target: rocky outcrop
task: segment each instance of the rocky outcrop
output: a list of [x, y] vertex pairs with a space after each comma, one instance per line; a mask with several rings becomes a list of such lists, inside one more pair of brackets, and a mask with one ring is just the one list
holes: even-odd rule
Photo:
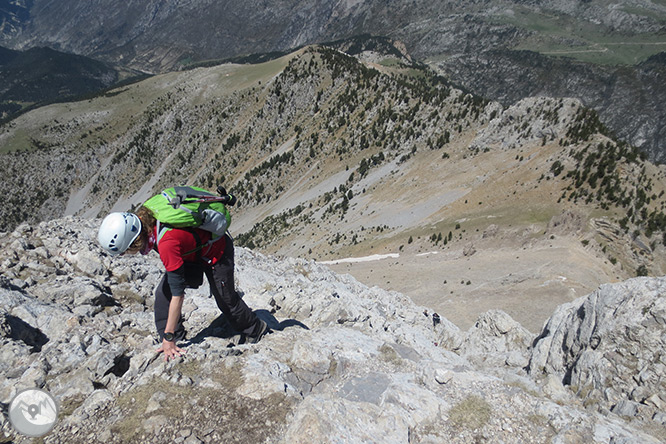
[[467, 333], [461, 347], [461, 354], [471, 362], [488, 369], [502, 368], [506, 366], [518, 368], [523, 368], [527, 366], [529, 358], [529, 347], [534, 336], [502, 310], [492, 310], [481, 315], [475, 324]]
[[547, 234], [552, 235], [565, 235], [571, 233], [580, 233], [584, 229], [586, 222], [585, 218], [580, 214], [571, 210], [565, 210], [564, 212], [551, 218], [548, 224], [547, 230]]
[[438, 65], [441, 70], [457, 82], [483, 96], [510, 106], [525, 98], [536, 96], [547, 96], [553, 98], [577, 97], [585, 106], [596, 110], [602, 122], [619, 137], [640, 148], [655, 162], [663, 162], [666, 157], [666, 151], [663, 143], [666, 120], [662, 105], [665, 101], [663, 84], [666, 78], [666, 54], [658, 54], [635, 66], [610, 67], [593, 65], [561, 58], [554, 58], [532, 52], [498, 49], [482, 51], [474, 55], [465, 54], [453, 57]]
[[481, 129], [472, 143], [469, 149], [482, 150], [491, 147], [508, 150], [538, 142], [549, 142], [565, 137], [567, 131], [581, 107], [580, 101], [573, 99], [555, 99], [543, 97], [531, 97], [520, 101], [503, 111], [497, 102], [487, 107], [485, 111], [490, 121], [488, 125]]
[[529, 366], [530, 374], [537, 377], [546, 374], [555, 375], [573, 390], [588, 405], [596, 407], [601, 411], [611, 411], [624, 416], [652, 419], [665, 423], [666, 389], [664, 351], [666, 347], [666, 278], [635, 278], [620, 284], [604, 285], [590, 295], [559, 307], [547, 323], [541, 335], [536, 339]]
[[[322, 265], [298, 259], [269, 257], [238, 247], [236, 280], [245, 300], [274, 331], [257, 344], [244, 346], [220, 314], [205, 285], [187, 293], [184, 311], [189, 338], [181, 344], [186, 351], [184, 358], [167, 363], [157, 354], [152, 315], [152, 289], [161, 273], [157, 256], [108, 258], [95, 246], [96, 222], [67, 218], [34, 226], [22, 225], [13, 233], [0, 237], [0, 307], [0, 375], [0, 400], [5, 407], [19, 389], [39, 387], [49, 391], [59, 401], [60, 417], [52, 433], [44, 437], [44, 443], [173, 443], [262, 442], [278, 443], [345, 442], [567, 442], [660, 442], [654, 436], [612, 412], [585, 409], [573, 394], [552, 378], [541, 385], [520, 369], [528, 363], [530, 334], [503, 312], [487, 312], [469, 332], [462, 332], [443, 317], [437, 323], [424, 307], [418, 307], [401, 294], [364, 286], [348, 275], [336, 275]], [[30, 441], [15, 433], [3, 413], [0, 419], [4, 436], [18, 443]], [[644, 280], [647, 290], [660, 291], [661, 280]], [[535, 372], [540, 342], [530, 362]], [[607, 380], [620, 397], [623, 386]], [[660, 304], [646, 309], [659, 317]], [[661, 375], [656, 367], [645, 378]]]

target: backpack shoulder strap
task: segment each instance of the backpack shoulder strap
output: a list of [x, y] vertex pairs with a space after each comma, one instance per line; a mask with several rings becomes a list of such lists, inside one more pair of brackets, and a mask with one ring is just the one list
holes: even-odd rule
[[173, 228], [168, 225], [157, 220], [156, 225], [156, 233], [157, 233], [155, 241], [155, 246], [158, 250], [159, 252], [159, 243], [162, 237], [169, 231]]
[[190, 228], [186, 230], [191, 233], [193, 236], [195, 240], [196, 245], [195, 249], [184, 254], [186, 255], [193, 254], [191, 253], [196, 253], [196, 258], [198, 261], [201, 257], [202, 253], [201, 251], [204, 246], [201, 241], [201, 238], [195, 229]]

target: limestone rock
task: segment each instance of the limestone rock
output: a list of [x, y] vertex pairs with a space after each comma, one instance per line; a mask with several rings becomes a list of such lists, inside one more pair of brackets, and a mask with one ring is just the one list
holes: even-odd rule
[[534, 336], [502, 310], [492, 310], [480, 315], [474, 326], [467, 332], [461, 348], [463, 356], [472, 362], [492, 366], [504, 365], [521, 368], [527, 366], [529, 361], [528, 349]]
[[[573, 119], [577, 110], [582, 106], [579, 100], [573, 99], [555, 99], [543, 97], [530, 97], [519, 101], [505, 110], [498, 112], [494, 109], [492, 114], [496, 116], [487, 127], [481, 130], [471, 145], [470, 149], [484, 149], [488, 147], [496, 147], [502, 149], [510, 149], [522, 146], [528, 142], [542, 140], [554, 140], [565, 135], [567, 126]], [[535, 119], [528, 119], [527, 116], [535, 116], [539, 117]], [[555, 116], [548, 114], [554, 110]]]
[[547, 323], [534, 345], [529, 367], [533, 377], [548, 374], [556, 375], [589, 404], [597, 405], [601, 410], [617, 412], [625, 416], [653, 417], [665, 400], [666, 384], [664, 377], [666, 366], [662, 355], [666, 345], [666, 300], [662, 297], [666, 290], [666, 278], [635, 278], [622, 283], [604, 285], [590, 295], [559, 307]]
[[[24, 248], [24, 242], [45, 248], [30, 257], [29, 273], [20, 279], [33, 282], [21, 290], [3, 275], [17, 267], [11, 253], [0, 249], [0, 400], [5, 406], [22, 388], [39, 387], [55, 396], [62, 409], [54, 430], [43, 438], [44, 443], [172, 443], [449, 442], [660, 442], [653, 434], [664, 429], [662, 385], [664, 370], [657, 357], [664, 323], [663, 280], [645, 279], [602, 288], [586, 306], [585, 299], [559, 309], [531, 352], [532, 336], [504, 312], [485, 313], [470, 331], [462, 332], [445, 318], [436, 323], [404, 295], [364, 286], [348, 275], [341, 276], [312, 261], [273, 258], [238, 247], [236, 251], [236, 280], [245, 300], [274, 331], [255, 345], [238, 345], [238, 335], [220, 313], [206, 286], [186, 293], [185, 323], [189, 339], [179, 344], [186, 352], [183, 358], [165, 363], [158, 350], [152, 316], [153, 290], [162, 272], [157, 256], [110, 258], [93, 247], [96, 223], [68, 217], [10, 233], [12, 248]], [[601, 393], [618, 399], [599, 411], [588, 410], [560, 380], [569, 385], [577, 380], [604, 383], [580, 397], [597, 400]], [[86, 250], [96, 253], [104, 273], [60, 253]], [[606, 378], [612, 373], [598, 361], [642, 367], [631, 377], [622, 372], [623, 381]], [[18, 444], [32, 441], [16, 433], [3, 415], [0, 424], [4, 437]], [[531, 355], [531, 377], [522, 369]], [[553, 376], [539, 383], [543, 371]], [[593, 318], [601, 322], [588, 325], [584, 322]], [[645, 349], [639, 339], [655, 349]]]

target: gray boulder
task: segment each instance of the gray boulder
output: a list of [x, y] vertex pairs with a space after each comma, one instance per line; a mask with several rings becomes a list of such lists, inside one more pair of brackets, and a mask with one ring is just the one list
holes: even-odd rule
[[666, 278], [636, 278], [621, 283], [604, 285], [590, 295], [559, 307], [547, 323], [535, 343], [528, 370], [532, 376], [539, 377], [545, 374], [556, 375], [588, 404], [595, 406], [602, 411], [612, 411], [624, 416], [640, 417], [650, 419], [662, 411], [666, 401], [666, 362], [664, 358], [666, 343]]
[[479, 316], [474, 326], [468, 330], [461, 348], [461, 354], [471, 362], [488, 367], [507, 366], [521, 368], [526, 367], [529, 361], [528, 351], [534, 336], [506, 313], [500, 310], [491, 310]]

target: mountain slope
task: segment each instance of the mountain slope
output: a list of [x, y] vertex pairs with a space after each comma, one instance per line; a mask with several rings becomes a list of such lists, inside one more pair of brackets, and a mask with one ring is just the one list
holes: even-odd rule
[[[458, 298], [473, 294], [480, 312], [513, 301], [504, 309], [534, 332], [553, 308], [607, 282], [647, 273], [660, 276], [664, 269], [664, 170], [643, 160], [635, 149], [611, 139], [596, 115], [573, 100], [532, 98], [507, 109], [456, 89], [426, 69], [368, 51], [359, 55], [366, 63], [332, 49], [312, 47], [257, 66], [226, 65], [158, 76], [85, 102], [55, 105], [30, 112], [4, 127], [0, 139], [3, 149], [3, 191], [12, 204], [1, 209], [6, 226], [72, 213], [93, 217], [135, 206], [165, 186], [185, 182], [213, 189], [222, 183], [240, 198], [231, 229], [241, 244], [268, 252], [323, 260], [383, 254], [393, 254], [392, 260], [354, 265], [348, 270], [364, 281], [401, 291], [448, 314], [462, 326], [473, 322], [478, 312], [466, 313]], [[523, 312], [526, 289], [538, 289], [537, 315]], [[520, 253], [525, 250], [546, 252], [535, 256]], [[18, 184], [22, 194], [11, 193]]]
[[466, 56], [451, 57], [447, 61], [435, 64], [443, 73], [483, 96], [508, 106], [526, 97], [545, 95], [552, 97], [577, 97], [587, 106], [598, 111], [600, 117], [619, 137], [642, 149], [654, 161], [663, 163], [666, 158], [666, 152], [661, 148], [664, 138], [665, 116], [663, 104], [666, 100], [666, 92], [662, 86], [666, 81], [666, 53], [657, 54], [634, 66], [607, 66], [578, 62], [563, 58], [553, 58], [527, 51], [491, 50], [472, 57]]
[[[467, 333], [460, 330], [443, 317], [436, 325], [425, 311], [400, 294], [364, 286], [349, 276], [340, 276], [309, 260], [272, 258], [238, 247], [236, 277], [245, 299], [275, 331], [254, 345], [241, 345], [208, 294], [207, 287], [188, 291], [183, 313], [190, 338], [182, 343], [186, 357], [166, 363], [155, 352], [151, 293], [161, 274], [158, 256], [109, 258], [96, 246], [96, 221], [67, 218], [33, 226], [25, 225], [0, 239], [0, 375], [0, 398], [4, 408], [22, 387], [43, 387], [57, 399], [60, 408], [55, 430], [43, 438], [45, 443], [133, 442], [244, 443], [377, 442], [438, 442], [471, 443], [480, 441], [530, 443], [567, 440], [595, 443], [628, 442], [658, 443], [664, 438], [663, 395], [663, 368], [649, 353], [663, 349], [664, 324], [644, 321], [664, 318], [663, 279], [645, 278], [601, 288], [594, 294], [561, 308], [551, 322], [558, 327], [553, 338], [546, 329], [536, 338], [502, 312], [486, 313]], [[562, 335], [576, 343], [575, 353], [591, 356], [608, 364], [594, 368], [594, 379], [573, 387], [592, 359], [575, 361], [574, 378], [563, 378], [558, 362], [572, 365], [565, 350], [556, 342]], [[590, 336], [576, 329], [580, 303], [608, 321], [593, 331], [605, 348], [606, 339], [613, 339], [613, 352], [601, 354], [586, 342]], [[17, 435], [2, 413], [2, 442], [30, 443], [33, 439]], [[649, 335], [656, 346], [643, 356], [630, 353], [637, 341]], [[646, 378], [617, 378], [629, 367], [638, 367]], [[642, 317], [625, 336], [625, 326], [636, 310]], [[612, 309], [626, 305], [629, 298], [633, 307], [629, 313]], [[534, 340], [538, 354], [529, 349]], [[531, 375], [524, 370], [529, 361]]]
[[29, 106], [39, 103], [61, 100], [99, 91], [108, 87], [119, 80], [119, 72], [103, 63], [80, 56], [76, 56], [59, 52], [46, 48], [35, 48], [22, 52], [0, 48], [0, 72], [3, 82], [0, 88], [0, 118], [4, 119]]
[[[534, 48], [543, 52], [555, 49], [577, 49], [608, 45], [606, 56], [621, 52], [615, 44], [618, 38], [633, 41], [643, 39], [650, 44], [659, 43], [666, 8], [658, 2], [637, 0], [632, 7], [619, 6], [605, 0], [582, 2], [555, 1], [537, 4], [510, 1], [492, 2], [485, 0], [470, 4], [449, 1], [433, 3], [420, 0], [409, 2], [383, 2], [375, 0], [366, 2], [310, 1], [264, 3], [251, 1], [242, 3], [216, 2], [197, 0], [191, 2], [131, 0], [121, 10], [108, 0], [91, 3], [77, 0], [65, 0], [58, 3], [37, 0], [29, 2], [6, 2], [14, 12], [5, 9], [4, 27], [0, 36], [2, 41], [14, 48], [39, 45], [46, 45], [78, 54], [104, 56], [121, 60], [128, 66], [166, 68], [185, 62], [190, 57], [195, 60], [229, 57], [258, 52], [282, 51], [303, 45], [351, 37], [365, 33], [383, 35], [402, 40], [418, 58], [466, 53], [471, 54], [498, 48]], [[659, 51], [659, 46], [653, 48], [648, 45], [638, 48], [644, 58]]]
[[[613, 81], [613, 91], [608, 91], [605, 73], [608, 66], [621, 65], [619, 77], [640, 79], [648, 85], [662, 85], [661, 73], [635, 66], [666, 49], [664, 30], [666, 7], [658, 1], [636, 0], [626, 5], [606, 0], [529, 2], [483, 0], [472, 3], [412, 1], [333, 1], [264, 2], [248, 1], [240, 3], [198, 0], [188, 2], [131, 0], [122, 8], [107, 0], [92, 3], [78, 0], [5, 2], [0, 43], [16, 50], [42, 46], [102, 59], [133, 70], [163, 72], [204, 60], [243, 56], [247, 54], [290, 51], [303, 45], [355, 37], [363, 34], [382, 35], [401, 42], [416, 59], [428, 60], [433, 66], [448, 62], [450, 71], [460, 73], [452, 80], [494, 100], [507, 96], [529, 97], [522, 92], [534, 89], [532, 79], [542, 73], [541, 66], [521, 63], [509, 68], [528, 74], [508, 83], [501, 81], [507, 56], [497, 56], [518, 50], [518, 56], [525, 50], [541, 54], [553, 65], [542, 94], [552, 96], [577, 97], [598, 111], [606, 123], [619, 135], [645, 151], [654, 162], [663, 160], [666, 149], [663, 145], [664, 112], [658, 100], [652, 103], [641, 95], [644, 90], [633, 82]], [[595, 74], [585, 79], [590, 83], [585, 89], [571, 83], [568, 63], [559, 61], [561, 57], [579, 60]], [[476, 77], [477, 57], [486, 62]], [[642, 103], [636, 115], [634, 103]], [[603, 92], [597, 100], [589, 96]], [[493, 80], [500, 79], [496, 87]]]

